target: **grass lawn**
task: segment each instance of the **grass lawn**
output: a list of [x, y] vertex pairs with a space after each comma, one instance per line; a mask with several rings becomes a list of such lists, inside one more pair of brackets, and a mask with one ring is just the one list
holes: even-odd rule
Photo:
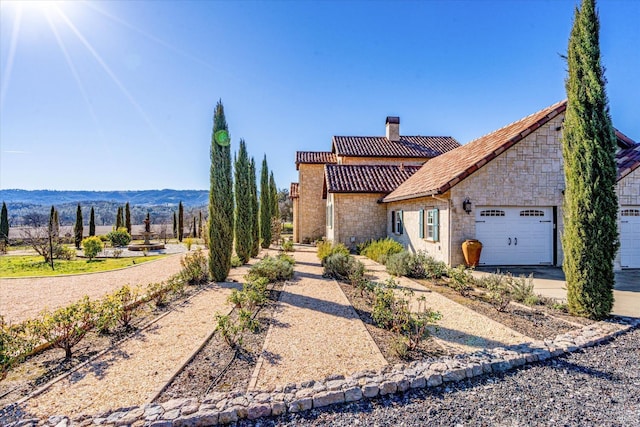
[[94, 272], [108, 271], [158, 259], [167, 255], [155, 255], [145, 257], [96, 259], [89, 261], [86, 259], [77, 259], [68, 261], [64, 260], [55, 260], [54, 263], [55, 270], [52, 270], [49, 264], [44, 264], [42, 256], [4, 256], [0, 257], [0, 278], [34, 276], [54, 276], [68, 274], [76, 274]]

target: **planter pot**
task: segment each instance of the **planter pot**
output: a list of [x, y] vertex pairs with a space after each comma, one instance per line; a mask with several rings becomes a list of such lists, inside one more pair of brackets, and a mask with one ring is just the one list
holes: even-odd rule
[[469, 239], [462, 243], [462, 249], [466, 265], [470, 267], [476, 267], [478, 264], [480, 259], [482, 247], [482, 243], [477, 240], [473, 239]]

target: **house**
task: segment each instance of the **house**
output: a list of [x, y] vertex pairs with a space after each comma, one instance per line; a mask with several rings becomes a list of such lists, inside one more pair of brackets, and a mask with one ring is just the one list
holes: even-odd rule
[[[299, 182], [292, 184], [290, 194], [294, 207], [294, 241], [307, 243], [327, 235], [351, 246], [371, 238], [383, 237], [386, 233], [383, 220], [386, 215], [385, 206], [378, 203], [381, 198], [393, 190], [425, 163], [443, 153], [460, 146], [456, 140], [450, 137], [426, 136], [400, 136], [400, 118], [387, 116], [385, 136], [333, 136], [331, 151], [323, 152], [300, 151], [296, 153], [296, 168], [299, 172]], [[360, 222], [356, 228], [351, 219], [360, 214]], [[376, 226], [368, 227], [373, 222]]]
[[[433, 159], [383, 199], [387, 209], [387, 234], [413, 251], [421, 250], [450, 265], [463, 264], [461, 245], [467, 239], [479, 239], [483, 245], [480, 265], [561, 265], [563, 256], [560, 238], [563, 228], [563, 205], [564, 179], [561, 137], [566, 100], [551, 106]], [[616, 131], [619, 150], [616, 157], [619, 172], [617, 188], [620, 206], [619, 223], [621, 247], [615, 263], [616, 268], [640, 268], [640, 146], [620, 132]]]
[[[368, 239], [390, 236], [412, 251], [423, 251], [453, 267], [464, 262], [461, 246], [466, 239], [479, 239], [483, 245], [480, 265], [562, 265], [563, 254], [560, 239], [563, 228], [564, 175], [561, 140], [566, 101], [562, 101], [461, 146], [453, 138], [399, 137], [399, 118], [387, 118], [387, 137], [333, 137], [332, 151], [323, 154], [297, 153], [296, 163], [300, 170], [298, 235], [303, 242], [309, 231], [302, 232], [305, 218], [314, 217], [314, 232], [351, 247]], [[640, 268], [640, 145], [616, 130], [618, 178], [616, 189], [619, 200], [620, 251], [615, 261], [615, 268]], [[302, 184], [312, 174], [305, 172], [313, 165], [313, 184], [305, 194]], [[303, 209], [303, 196], [307, 201]]]

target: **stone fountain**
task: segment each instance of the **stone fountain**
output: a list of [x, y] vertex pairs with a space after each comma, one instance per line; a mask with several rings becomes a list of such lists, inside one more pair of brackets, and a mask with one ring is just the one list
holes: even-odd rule
[[149, 211], [144, 221], [145, 231], [142, 233], [144, 238], [144, 243], [140, 244], [129, 244], [128, 249], [132, 251], [157, 250], [165, 248], [164, 244], [160, 242], [151, 242], [150, 239], [152, 237], [150, 216]]

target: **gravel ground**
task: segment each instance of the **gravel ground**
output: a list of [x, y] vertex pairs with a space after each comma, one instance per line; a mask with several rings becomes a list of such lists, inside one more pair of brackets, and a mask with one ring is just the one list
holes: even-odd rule
[[300, 414], [289, 414], [278, 418], [237, 423], [241, 426], [355, 426], [531, 426], [640, 426], [640, 329], [636, 329], [607, 343], [552, 360], [526, 367], [500, 375], [485, 376], [430, 389], [322, 409]]

